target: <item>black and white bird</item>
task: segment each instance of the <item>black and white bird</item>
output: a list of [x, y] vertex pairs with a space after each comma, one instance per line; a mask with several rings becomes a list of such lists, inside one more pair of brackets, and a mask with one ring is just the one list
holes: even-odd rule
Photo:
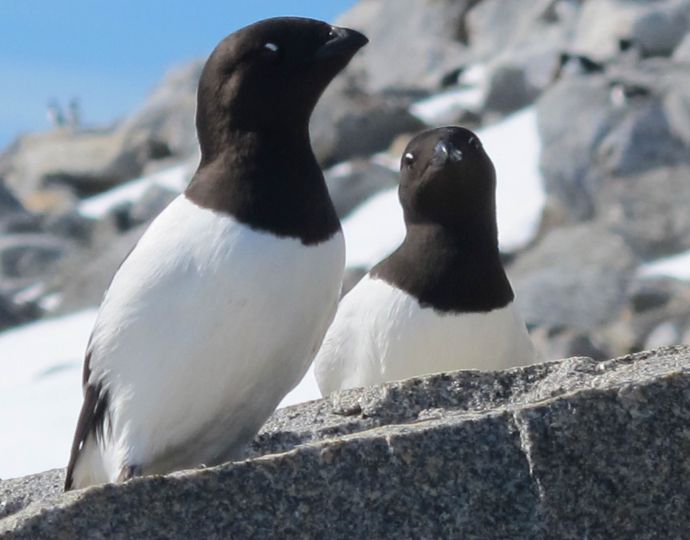
[[399, 197], [403, 208], [406, 227], [406, 238], [396, 251], [377, 265], [344, 297], [315, 361], [315, 375], [321, 391], [325, 395], [340, 389], [374, 384], [432, 373], [462, 369], [493, 370], [535, 362], [537, 358], [525, 326], [513, 303], [514, 295], [499, 256], [495, 202], [495, 170], [477, 135], [461, 127], [444, 127], [421, 133], [409, 143], [402, 158]]
[[310, 19], [279, 18], [262, 21], [231, 34], [216, 47], [204, 67], [199, 84], [196, 122], [201, 151], [201, 162], [184, 194], [175, 199], [153, 222], [117, 272], [105, 296], [87, 348], [83, 377], [84, 401], [76, 431], [66, 477], [65, 490], [111, 481], [124, 481], [136, 475], [158, 474], [195, 466], [216, 464], [240, 455], [245, 444], [250, 441], [286, 393], [300, 381], [316, 353], [336, 309], [345, 260], [343, 235], [320, 169], [311, 150], [308, 128], [310, 115], [324, 89], [368, 40], [360, 33]]

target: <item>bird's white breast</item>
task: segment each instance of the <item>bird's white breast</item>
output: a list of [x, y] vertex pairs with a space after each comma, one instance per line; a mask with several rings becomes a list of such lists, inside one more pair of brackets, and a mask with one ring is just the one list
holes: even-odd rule
[[428, 307], [422, 307], [414, 297], [380, 279], [374, 279], [367, 275], [341, 302], [336, 317], [325, 338], [315, 362], [315, 372], [320, 389], [324, 395], [335, 390], [396, 380], [432, 373], [464, 369], [496, 370], [535, 362], [536, 358], [532, 344], [522, 320], [512, 303], [505, 307], [485, 313], [443, 313]]
[[307, 369], [335, 312], [344, 263], [344, 242], [340, 233], [317, 245], [306, 246], [296, 239], [279, 237], [247, 227], [229, 216], [196, 206], [182, 195], [172, 202], [153, 223], [117, 273], [104, 299], [92, 337], [92, 380], [103, 379], [110, 394], [113, 433], [105, 468], [117, 467], [124, 459], [131, 465], [162, 458], [161, 467], [176, 467], [213, 461], [235, 441], [251, 438], [282, 398], [298, 382]]

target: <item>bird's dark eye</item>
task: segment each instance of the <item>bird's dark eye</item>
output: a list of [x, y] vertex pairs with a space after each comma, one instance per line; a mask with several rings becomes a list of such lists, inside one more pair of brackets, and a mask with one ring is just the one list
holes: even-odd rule
[[408, 152], [406, 153], [405, 153], [402, 160], [403, 164], [405, 167], [409, 167], [414, 163], [415, 159], [414, 155], [412, 153]]
[[264, 44], [264, 49], [265, 49], [274, 53], [278, 53], [280, 51], [280, 47], [275, 43], [271, 42], [268, 42]]

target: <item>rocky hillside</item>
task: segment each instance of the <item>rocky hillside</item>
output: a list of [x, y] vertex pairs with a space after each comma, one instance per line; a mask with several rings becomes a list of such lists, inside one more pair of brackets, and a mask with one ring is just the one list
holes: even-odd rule
[[[688, 271], [665, 271], [665, 258], [690, 252], [690, 0], [534, 0], [362, 0], [339, 21], [364, 31], [372, 42], [327, 92], [313, 117], [312, 132], [315, 151], [325, 170], [340, 217], [348, 218], [375, 195], [396, 185], [395, 167], [404, 142], [412, 133], [431, 125], [458, 123], [474, 128], [491, 128], [518, 111], [535, 111], [538, 124], [541, 174], [547, 202], [539, 208], [538, 225], [521, 244], [507, 247], [505, 255], [521, 307], [547, 359], [583, 353], [600, 359], [662, 345], [690, 342], [690, 255], [677, 259], [677, 267], [687, 264]], [[150, 221], [183, 186], [195, 166], [194, 102], [201, 60], [172, 70], [140, 108], [111, 128], [100, 130], [62, 130], [27, 135], [14, 142], [0, 157], [0, 329], [36, 318], [96, 305], [115, 268]], [[512, 169], [498, 169], [499, 183], [520, 182]], [[350, 286], [366, 268], [350, 268], [347, 282]], [[506, 153], [521, 143], [520, 134], [504, 145]], [[515, 207], [529, 202], [516, 197]]]
[[61, 494], [62, 469], [0, 483], [0, 537], [9, 540], [55, 538], [387, 538], [576, 539], [685, 538], [689, 527], [690, 485], [687, 481], [687, 457], [690, 453], [690, 347], [677, 347], [600, 362], [580, 357], [493, 373], [457, 372], [334, 394], [331, 399], [312, 402], [279, 411], [267, 423], [252, 449], [254, 457], [241, 462], [160, 477], [141, 478], [124, 484], [102, 486]]

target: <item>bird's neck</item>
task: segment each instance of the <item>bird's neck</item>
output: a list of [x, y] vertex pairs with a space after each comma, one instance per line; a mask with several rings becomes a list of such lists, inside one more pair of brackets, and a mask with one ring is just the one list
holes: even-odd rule
[[256, 159], [264, 159], [269, 155], [274, 159], [282, 159], [295, 154], [313, 159], [310, 142], [308, 124], [300, 122], [290, 126], [285, 126], [278, 122], [269, 126], [251, 126], [247, 127], [233, 123], [223, 123], [219, 122], [211, 133], [208, 127], [198, 130], [198, 134], [201, 151], [201, 157], [200, 168], [212, 166], [214, 162], [232, 160], [238, 165], [249, 163]]
[[430, 306], [440, 311], [463, 312], [484, 312], [503, 307], [510, 303], [514, 296], [502, 264], [498, 247], [495, 226], [488, 222], [467, 224], [465, 228], [450, 228], [432, 224], [409, 224], [405, 240], [395, 252], [372, 270], [372, 275], [388, 282], [416, 297], [422, 305]]
[[311, 149], [307, 128], [280, 129], [276, 126], [270, 130], [226, 129], [210, 144], [203, 140], [201, 162], [185, 193], [188, 199], [200, 206], [228, 214], [251, 227], [278, 235], [298, 238], [305, 244], [318, 243], [331, 237], [340, 227], [320, 169]]

